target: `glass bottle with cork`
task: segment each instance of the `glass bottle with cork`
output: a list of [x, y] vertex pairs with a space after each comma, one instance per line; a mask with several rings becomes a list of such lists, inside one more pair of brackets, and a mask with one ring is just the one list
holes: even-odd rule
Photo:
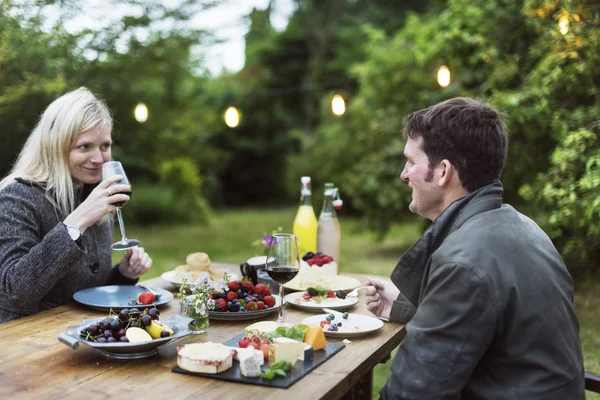
[[309, 176], [304, 176], [300, 178], [302, 184], [301, 191], [300, 204], [293, 225], [293, 233], [298, 237], [298, 247], [301, 255], [310, 252], [315, 252], [317, 248], [317, 229], [318, 223], [312, 204], [311, 179]]
[[338, 271], [335, 272], [339, 274], [341, 239], [341, 228], [336, 213], [336, 209], [340, 209], [342, 205], [342, 201], [339, 195], [339, 190], [331, 183], [325, 183], [323, 207], [318, 221], [317, 236], [317, 249], [324, 254], [332, 256], [337, 265]]

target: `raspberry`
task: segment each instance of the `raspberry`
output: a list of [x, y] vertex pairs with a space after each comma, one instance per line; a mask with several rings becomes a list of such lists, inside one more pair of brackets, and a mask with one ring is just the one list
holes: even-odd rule
[[316, 265], [320, 267], [324, 265], [324, 262], [322, 258], [318, 258], [315, 262]]
[[311, 295], [311, 294], [307, 292], [303, 294], [303, 298], [307, 300], [310, 300], [312, 296]]
[[325, 258], [324, 256], [324, 260], [323, 258], [325, 264], [331, 263], [333, 260], [334, 259], [330, 256], [326, 256]]
[[227, 293], [227, 300], [229, 301], [233, 301], [231, 300], [237, 299], [237, 294], [235, 292], [231, 291]]
[[263, 310], [265, 305], [266, 304], [262, 301], [258, 301], [257, 304], [256, 302], [258, 310]]
[[233, 291], [233, 292], [237, 292], [238, 291], [240, 287], [240, 283], [237, 281], [233, 281], [229, 283], [229, 289]]
[[310, 266], [314, 265], [315, 261], [315, 258], [312, 258], [308, 260], [307, 263]]
[[327, 298], [335, 298], [336, 296], [334, 292], [332, 291], [334, 290], [328, 289], [327, 296]]

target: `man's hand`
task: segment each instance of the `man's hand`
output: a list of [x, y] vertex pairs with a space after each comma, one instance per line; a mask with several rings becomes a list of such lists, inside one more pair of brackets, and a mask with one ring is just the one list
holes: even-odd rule
[[143, 247], [135, 247], [127, 250], [120, 263], [119, 268], [121, 274], [130, 279], [137, 279], [149, 269], [152, 264], [152, 260], [149, 255], [145, 252]]
[[366, 282], [367, 287], [366, 292], [366, 304], [368, 310], [377, 316], [382, 317], [389, 318], [390, 316], [393, 301], [396, 300], [400, 292], [392, 282], [388, 280], [373, 278], [369, 278]]

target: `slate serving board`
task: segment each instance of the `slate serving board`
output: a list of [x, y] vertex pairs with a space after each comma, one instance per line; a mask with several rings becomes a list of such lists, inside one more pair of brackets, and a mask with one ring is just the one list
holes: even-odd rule
[[[314, 352], [314, 360], [310, 361], [297, 361], [287, 373], [287, 378], [277, 377], [271, 380], [260, 378], [252, 378], [244, 377], [241, 373], [238, 361], [234, 360], [231, 368], [224, 372], [217, 374], [211, 374], [190, 372], [182, 369], [177, 366], [171, 368], [173, 372], [223, 380], [242, 383], [272, 387], [281, 388], [288, 388], [318, 366], [330, 358], [345, 347], [344, 344], [328, 341], [325, 349]], [[223, 343], [228, 346], [237, 347], [238, 342], [244, 335], [243, 333]], [[264, 370], [268, 369], [266, 361], [262, 368]]]

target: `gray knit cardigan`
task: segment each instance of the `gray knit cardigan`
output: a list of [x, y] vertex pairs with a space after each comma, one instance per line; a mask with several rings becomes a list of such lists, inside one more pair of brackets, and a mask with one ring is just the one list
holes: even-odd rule
[[[62, 222], [66, 216], [60, 216], [45, 196], [43, 189], [20, 179], [0, 191], [0, 323], [37, 313], [72, 301], [73, 294], [82, 289], [110, 284], [135, 284], [136, 280], [126, 279], [118, 270], [118, 266], [111, 267], [111, 250], [113, 221], [98, 223], [87, 229], [77, 243], [72, 240]], [[76, 185], [77, 205], [87, 196], [93, 187]]]

